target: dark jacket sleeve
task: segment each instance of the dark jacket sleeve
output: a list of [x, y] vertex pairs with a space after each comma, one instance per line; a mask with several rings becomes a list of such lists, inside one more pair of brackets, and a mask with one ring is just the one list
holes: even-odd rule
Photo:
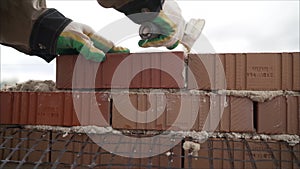
[[30, 42], [31, 54], [39, 56], [48, 62], [52, 61], [57, 55], [56, 49], [58, 36], [60, 35], [63, 30], [71, 21], [71, 20], [67, 18], [55, 9], [48, 9], [47, 11], [40, 16], [33, 26], [32, 32], [30, 38]]
[[114, 8], [120, 12], [122, 12], [134, 22], [138, 24], [149, 21], [153, 20], [158, 14], [158, 13], [162, 8], [162, 6], [164, 2], [164, 0], [130, 0], [125, 3], [122, 3], [120, 6], [118, 0], [98, 0], [99, 4], [105, 7], [109, 7]]
[[57, 39], [60, 34], [63, 30], [71, 21], [60, 13], [55, 9], [50, 9], [46, 7], [46, 0], [0, 0], [0, 43], [7, 46], [12, 47], [26, 54], [31, 55], [36, 55], [42, 58], [48, 62], [52, 61], [56, 56], [56, 47]]

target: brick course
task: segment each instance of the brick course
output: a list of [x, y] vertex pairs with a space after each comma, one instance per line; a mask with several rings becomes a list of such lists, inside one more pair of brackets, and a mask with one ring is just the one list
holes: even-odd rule
[[[130, 88], [183, 88], [186, 79], [189, 89], [199, 89], [208, 90], [217, 89], [224, 84], [224, 80], [219, 72], [224, 67], [228, 89], [249, 90], [291, 90], [298, 91], [300, 87], [300, 59], [299, 53], [259, 53], [237, 54], [200, 54], [200, 59], [195, 53], [188, 56], [188, 77], [184, 78], [185, 58], [182, 52], [172, 53], [148, 53], [126, 54], [111, 54], [107, 56], [107, 60], [100, 64], [88, 61], [82, 57], [72, 56], [60, 56], [57, 60], [57, 88], [62, 89], [69, 89], [73, 87], [88, 90], [87, 92], [79, 92], [72, 96], [71, 92], [62, 91], [52, 92], [0, 92], [0, 124], [34, 124], [71, 126], [84, 125], [111, 126], [120, 129], [167, 130], [183, 130], [190, 129], [200, 131], [204, 128], [207, 132], [214, 130], [224, 132], [254, 132], [256, 127], [258, 133], [277, 134], [283, 133], [292, 134], [299, 134], [300, 129], [299, 108], [299, 96], [279, 97], [263, 103], [254, 103], [247, 98], [231, 96], [226, 96], [226, 105], [215, 105], [214, 99], [222, 99], [217, 95], [200, 95], [172, 93], [151, 94], [147, 90], [129, 95], [134, 110], [126, 110], [134, 114], [134, 119], [123, 117], [115, 105], [124, 102], [125, 95], [120, 92], [106, 93], [96, 92], [96, 100], [92, 99], [92, 93], [89, 89], [93, 89], [94, 85], [99, 89], [120, 88], [126, 88], [126, 82], [133, 73], [140, 68], [158, 65], [162, 68], [166, 68], [176, 75], [179, 80], [178, 85], [171, 76], [161, 70], [147, 69], [137, 74], [130, 83]], [[118, 66], [126, 60], [130, 61], [124, 66], [129, 69], [121, 70], [122, 76], [112, 86], [112, 77]], [[75, 72], [79, 77], [72, 79], [76, 60], [83, 67]], [[191, 75], [195, 75], [198, 87], [193, 86], [191, 82]], [[214, 121], [220, 117], [220, 110], [224, 107], [223, 114], [220, 123]], [[206, 122], [210, 106], [214, 110]], [[146, 117], [134, 109], [148, 112]], [[176, 121], [180, 110], [186, 113], [177, 119], [181, 120]], [[163, 108], [163, 98], [165, 94], [167, 103]], [[149, 95], [153, 96], [154, 101], [150, 105]], [[99, 111], [99, 106], [104, 119], [100, 120]], [[138, 123], [139, 119], [148, 123]], [[209, 80], [208, 71], [210, 75], [212, 85]], [[148, 121], [152, 116], [155, 120]], [[169, 57], [173, 59], [164, 60]], [[194, 125], [189, 123], [195, 121]], [[176, 62], [176, 58], [181, 62]], [[96, 73], [94, 78], [92, 73]], [[180, 102], [184, 103], [181, 107]]]
[[[112, 120], [113, 128], [122, 129], [132, 129], [155, 130], [194, 130], [199, 131], [204, 130], [208, 131], [239, 132], [254, 132], [253, 119], [253, 106], [252, 101], [246, 98], [230, 97], [226, 97], [226, 107], [223, 106], [224, 110], [221, 117], [222, 103], [222, 97], [218, 95], [213, 96], [186, 94], [174, 94], [170, 93], [153, 95], [132, 93], [133, 94], [118, 94], [113, 97]], [[122, 103], [122, 101], [126, 100], [126, 96], [130, 98], [132, 106], [137, 110], [142, 111], [148, 111], [147, 113], [153, 113], [156, 120], [148, 123], [139, 123], [138, 117], [142, 112], [135, 111], [133, 115], [136, 119], [131, 120], [127, 117], [126, 113], [129, 112], [129, 108], [128, 103]], [[165, 104], [162, 104], [166, 101], [166, 105], [163, 110], [159, 109]], [[212, 111], [208, 117], [210, 106], [213, 106]], [[143, 121], [148, 121], [147, 118], [152, 115], [147, 115]], [[150, 101], [152, 104], [152, 109], [150, 106]], [[120, 104], [117, 108], [115, 105]], [[117, 109], [120, 107], [122, 108], [121, 110]], [[220, 125], [213, 125], [218, 123]], [[204, 129], [205, 122], [206, 125]]]
[[257, 114], [257, 131], [258, 133], [277, 134], [282, 134], [286, 133], [291, 134], [295, 134], [300, 135], [300, 96], [281, 96], [273, 99], [269, 101], [262, 103], [258, 103]]
[[[109, 117], [110, 119], [109, 108], [110, 104], [106, 93], [95, 93], [96, 97], [97, 103], [92, 102], [91, 96], [92, 98], [93, 93], [86, 92], [82, 92], [74, 93], [77, 99], [75, 103], [77, 103], [76, 112], [73, 102], [73, 97], [71, 92], [0, 92], [0, 124], [9, 124], [32, 125], [44, 125], [65, 126], [69, 126], [88, 125], [109, 126]], [[100, 110], [103, 116], [103, 120], [99, 121], [99, 117], [98, 112]], [[95, 106], [100, 109], [98, 110], [90, 109], [91, 108], [95, 108]], [[81, 118], [79, 123], [79, 121], [77, 117]]]
[[57, 58], [57, 69], [56, 84], [58, 89], [92, 89], [96, 88], [99, 89], [122, 88], [184, 88], [184, 78], [183, 76], [185, 63], [183, 52], [175, 52], [173, 53], [147, 53], [125, 54], [107, 54], [106, 62], [98, 63], [90, 61], [76, 55], [65, 55]]
[[[195, 89], [208, 90], [215, 89], [246, 90], [289, 90], [300, 91], [300, 55], [299, 51], [294, 53], [241, 53], [233, 54], [198, 54], [200, 55], [193, 54], [189, 55], [188, 63], [189, 67], [188, 75], [188, 79], [192, 79], [193, 76], [196, 80], [196, 84], [191, 80], [188, 81], [188, 89]], [[223, 77], [222, 71], [225, 73], [225, 77]], [[226, 86], [225, 83], [225, 78], [226, 80]]]
[[[296, 169], [300, 166], [297, 166], [297, 161], [293, 160], [294, 159], [293, 155], [289, 154], [290, 151], [298, 152], [299, 144], [294, 147], [291, 147], [285, 143], [278, 144], [278, 142], [274, 142], [270, 141], [268, 142], [256, 140], [248, 140], [244, 142], [240, 140], [231, 140], [215, 139], [211, 139], [202, 144], [200, 144], [201, 146], [198, 157], [191, 157], [189, 151], [185, 151], [185, 167], [192, 169], [198, 169], [201, 165], [201, 169], [220, 168], [233, 168], [244, 169], [259, 168], [263, 169], [276, 168], [276, 167], [283, 168]], [[295, 154], [296, 159], [300, 157], [299, 154]], [[210, 161], [204, 158], [208, 157], [212, 160]], [[214, 149], [213, 153], [209, 151], [210, 149]], [[233, 161], [229, 160], [231, 159], [236, 159]], [[289, 162], [293, 161], [293, 164]]]

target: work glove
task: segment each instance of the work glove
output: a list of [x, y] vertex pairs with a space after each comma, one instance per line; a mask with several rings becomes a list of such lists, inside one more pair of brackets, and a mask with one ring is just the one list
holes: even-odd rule
[[75, 22], [71, 22], [62, 32], [58, 38], [57, 45], [57, 52], [59, 55], [66, 54], [70, 54], [79, 53], [87, 59], [93, 61], [97, 62], [101, 62], [105, 60], [106, 56], [104, 55], [107, 53], [130, 53], [129, 49], [122, 47], [115, 46], [111, 41], [107, 40], [99, 35], [95, 33], [93, 29], [87, 25]]
[[170, 50], [175, 48], [181, 43], [187, 50], [189, 52], [196, 41], [199, 37], [202, 31], [205, 24], [205, 20], [201, 19], [191, 19], [187, 24], [181, 14], [181, 11], [177, 3], [173, 0], [169, 0], [164, 2], [163, 9], [159, 13], [156, 18], [150, 22], [155, 25], [159, 30], [156, 37], [148, 39], [143, 39], [138, 42], [140, 47], [154, 47], [165, 46]]
[[171, 1], [169, 0], [164, 2], [163, 8], [158, 14], [151, 22], [158, 27], [159, 31], [159, 35], [157, 37], [148, 39], [143, 39], [138, 42], [139, 46], [142, 47], [157, 47], [164, 46], [171, 50], [177, 47], [179, 43], [183, 36], [185, 25], [185, 21], [181, 15], [181, 11], [179, 7], [175, 1]]

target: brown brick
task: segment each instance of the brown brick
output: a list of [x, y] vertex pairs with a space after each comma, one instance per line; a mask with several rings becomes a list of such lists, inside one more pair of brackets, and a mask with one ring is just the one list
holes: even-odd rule
[[[160, 137], [155, 139], [152, 143], [145, 141], [138, 140], [133, 143], [131, 142], [124, 142], [121, 136], [117, 136], [107, 137], [110, 139], [106, 139], [106, 142], [111, 144], [112, 143], [119, 145], [114, 148], [114, 152], [110, 153], [104, 150], [101, 150], [101, 162], [100, 164], [108, 168], [118, 169], [123, 167], [128, 168], [140, 169], [141, 168], [181, 168], [182, 164], [181, 163], [181, 155], [182, 151], [181, 146], [181, 142], [173, 147], [169, 150], [162, 150], [166, 144], [170, 144], [169, 138]], [[149, 153], [147, 152], [155, 153], [155, 155], [150, 157], [142, 157], [146, 154], [143, 153]], [[141, 150], [143, 154], [139, 154], [138, 154]], [[129, 158], [133, 156], [139, 158]]]
[[216, 88], [216, 86], [214, 86], [215, 78], [215, 67], [214, 67], [216, 55], [210, 55], [191, 54], [188, 58], [188, 88], [191, 89], [207, 89]]
[[[130, 94], [114, 94], [113, 97], [112, 122], [114, 128], [122, 129], [161, 130], [195, 130], [199, 131], [203, 130], [210, 131], [220, 131], [227, 132], [231, 131], [236, 132], [254, 132], [253, 121], [253, 106], [252, 101], [247, 98], [229, 97], [222, 97], [219, 95], [210, 96], [189, 94], [187, 93], [170, 93], [152, 94], [153, 102], [150, 103], [150, 95], [143, 93], [132, 93]], [[141, 119], [142, 115], [139, 115], [138, 111], [147, 111], [145, 119]], [[147, 120], [153, 115], [155, 120], [148, 123], [137, 123], [141, 120], [145, 122], [151, 120]], [[128, 108], [131, 103], [133, 106], [133, 111]], [[130, 119], [129, 114], [125, 115], [128, 112], [132, 113], [132, 119]], [[224, 100], [227, 104], [227, 106], [222, 104]], [[222, 118], [221, 115], [222, 107], [224, 108], [223, 111]], [[129, 95], [130, 100], [128, 104], [127, 100]], [[158, 114], [162, 111], [162, 115]], [[210, 116], [207, 115], [211, 112]], [[217, 127], [216, 124], [220, 124]]]
[[[86, 60], [82, 57], [77, 57], [77, 55], [67, 56], [61, 56], [57, 58], [57, 88], [62, 89], [70, 89], [71, 87], [83, 89], [84, 88], [133, 88], [184, 88], [184, 79], [183, 75], [184, 69], [184, 56], [182, 52], [175, 52], [173, 53], [147, 53], [125, 54], [108, 54], [106, 60], [101, 64]], [[116, 70], [122, 74], [115, 75]], [[113, 82], [113, 76], [118, 76]], [[140, 71], [144, 68], [148, 68], [143, 71]], [[174, 60], [170, 59], [165, 58], [171, 58], [174, 57]], [[174, 80], [178, 78], [178, 83]], [[165, 73], [163, 70], [170, 71]]]
[[293, 168], [293, 158], [290, 152], [293, 151], [297, 153], [292, 147], [290, 147], [285, 143], [274, 142], [270, 141], [268, 142], [257, 140], [251, 140], [231, 139], [227, 140], [220, 138], [210, 139], [204, 143], [200, 144], [201, 148], [197, 157], [188, 156], [189, 151], [185, 151], [185, 168], [198, 169], [201, 165], [201, 168], [205, 169], [214, 168], [235, 168], [244, 169], [255, 168], [259, 168], [263, 169], [280, 167], [285, 168]]
[[[291, 152], [293, 148], [293, 147], [290, 146], [286, 143], [282, 143], [281, 145], [280, 143], [281, 159], [281, 168], [284, 168], [293, 169], [293, 165], [295, 165], [291, 162], [293, 162], [293, 156]], [[297, 154], [296, 151], [295, 154]]]
[[[221, 73], [224, 71], [227, 85], [226, 89], [237, 90], [291, 90], [300, 91], [300, 69], [298, 65], [300, 64], [300, 54], [296, 52], [294, 53], [268, 53], [226, 54], [222, 54], [208, 55], [204, 54], [196, 55], [195, 54], [189, 55], [189, 59], [188, 63], [190, 70], [188, 73], [188, 88], [193, 89], [203, 89], [207, 90], [214, 89], [225, 89], [225, 80]], [[193, 77], [195, 77], [197, 83], [192, 82]]]
[[5, 159], [18, 161], [22, 161], [22, 160], [28, 163], [33, 163], [38, 161], [41, 160], [41, 162], [49, 162], [50, 153], [43, 154], [49, 145], [50, 134], [49, 132], [45, 132], [35, 131], [34, 132], [23, 130], [25, 131], [20, 131], [20, 129], [16, 128], [10, 128], [12, 129], [7, 129], [4, 133], [5, 138], [5, 142], [1, 142], [1, 144], [3, 143], [4, 150], [0, 151], [0, 155], [1, 157], [0, 159]]
[[247, 98], [234, 97], [230, 97], [230, 131], [233, 132], [252, 132], [254, 131], [253, 120], [254, 122], [253, 115], [253, 104], [251, 100]]
[[[201, 100], [205, 102], [200, 103], [200, 107], [198, 115], [203, 117], [199, 119], [199, 127], [195, 130], [203, 130], [203, 126], [206, 121], [208, 127], [204, 130], [209, 131], [234, 132], [254, 132], [253, 119], [253, 104], [251, 100], [247, 98], [229, 96], [214, 95], [209, 97], [208, 96], [204, 97], [202, 96]], [[220, 124], [217, 126], [214, 124]], [[210, 116], [207, 115], [210, 113]]]
[[[11, 93], [7, 92], [0, 92], [1, 104], [7, 106], [1, 106], [0, 113], [0, 124], [12, 124], [35, 125], [47, 125], [70, 126], [86, 125], [109, 126], [110, 112], [110, 107], [109, 94], [98, 92], [80, 92], [74, 93], [74, 97], [78, 108], [75, 110], [73, 100], [73, 96], [71, 92], [15, 92]], [[100, 113], [103, 115], [101, 119]]]
[[287, 133], [291, 134], [295, 134], [300, 135], [300, 96], [296, 97], [292, 97], [288, 96], [290, 97], [286, 97], [287, 111]]
[[[274, 142], [268, 142], [252, 140], [253, 141], [248, 141], [249, 147], [246, 146], [245, 149], [245, 160], [250, 162], [246, 162], [245, 165], [245, 169], [254, 167], [252, 162], [251, 164], [251, 160], [254, 160], [255, 164], [257, 168], [263, 168], [261, 169], [268, 168], [273, 168], [280, 167], [280, 146], [278, 143]], [[251, 153], [251, 154], [249, 153], [250, 151]], [[250, 158], [253, 157], [253, 159]]]
[[19, 124], [20, 122], [21, 105], [20, 107], [21, 100], [21, 92], [14, 92], [13, 95], [14, 93], [13, 98], [13, 100], [12, 105], [13, 103], [12, 118], [12, 124]]
[[200, 151], [198, 152], [198, 156], [192, 157], [194, 156], [189, 156], [190, 152], [189, 151], [185, 151], [185, 168], [197, 169], [199, 168], [203, 169], [218, 168], [232, 168], [230, 162], [230, 156], [229, 158], [230, 153], [228, 151], [233, 148], [233, 142], [229, 143], [230, 148], [228, 148], [226, 142], [222, 139], [209, 139], [204, 143], [200, 144]]
[[0, 144], [5, 148], [0, 150], [0, 155], [2, 155], [1, 159], [9, 160], [18, 158], [18, 154], [17, 150], [13, 150], [16, 146], [19, 141], [20, 137], [19, 138], [20, 132], [19, 134], [18, 129], [10, 129], [3, 131], [3, 136], [5, 137], [5, 141]]
[[37, 124], [52, 125], [58, 125], [63, 124], [63, 119], [64, 97], [64, 93], [62, 92], [52, 92], [50, 93], [38, 93], [37, 115]]
[[[100, 164], [100, 158], [101, 157], [98, 153], [99, 147], [97, 144], [93, 143], [91, 139], [85, 134], [70, 134], [64, 137], [62, 133], [53, 133], [52, 137], [52, 141], [51, 162], [55, 164], [52, 166], [55, 166], [59, 168], [69, 168], [72, 164], [74, 168], [75, 167], [78, 166], [76, 167], [82, 168], [83, 166], [87, 166], [93, 164], [91, 163]], [[97, 155], [100, 157], [95, 158], [96, 154]]]
[[277, 97], [269, 101], [262, 103], [258, 103], [258, 116], [257, 131], [258, 133], [277, 134], [299, 134], [299, 130], [300, 126], [299, 124], [300, 118], [299, 114], [300, 114], [299, 110], [300, 104], [300, 97], [294, 96], [286, 96], [288, 97], [280, 96], [282, 97]]
[[63, 69], [63, 71], [56, 71], [56, 87], [59, 88], [64, 89], [68, 89], [72, 88], [72, 78], [69, 77], [72, 77], [76, 60], [76, 57], [68, 56], [60, 56], [56, 58], [56, 65], [57, 69]]
[[[114, 128], [123, 129], [138, 129], [145, 130], [143, 129], [154, 130], [188, 130], [193, 127], [194, 123], [190, 123], [193, 121], [197, 121], [197, 108], [199, 108], [199, 96], [194, 96], [190, 94], [174, 94], [168, 93], [150, 94], [132, 93], [128, 95], [126, 94], [113, 94], [112, 125]], [[133, 113], [131, 120], [128, 113], [126, 116], [127, 112]], [[129, 110], [129, 104], [133, 105], [133, 110]], [[129, 96], [130, 100], [126, 102]], [[181, 114], [178, 113], [182, 110]], [[146, 113], [146, 115], [142, 114]]]
[[13, 104], [12, 98], [13, 100], [13, 94], [10, 92], [0, 92], [0, 124], [10, 124], [12, 121], [12, 111], [13, 107], [12, 102]]
[[[52, 147], [51, 154], [51, 162], [54, 163], [53, 166], [60, 164], [58, 163], [69, 164], [73, 164], [74, 159], [73, 146], [73, 142], [72, 144], [73, 139], [72, 135], [68, 135], [63, 137], [61, 133], [53, 133], [52, 136], [51, 149]], [[62, 167], [64, 166], [59, 166]]]
[[300, 156], [300, 144], [295, 145], [293, 148], [292, 146], [292, 152], [293, 150], [295, 157], [294, 155], [293, 161], [293, 165], [294, 163], [293, 168], [294, 169], [295, 169], [299, 168], [300, 164], [300, 160], [299, 162]]
[[49, 145], [50, 139], [50, 133], [48, 132], [44, 132], [36, 131], [32, 132], [28, 131], [22, 131], [17, 138], [20, 139], [15, 143], [17, 144], [22, 142], [22, 143], [19, 148], [18, 152], [15, 157], [15, 160], [25, 160], [26, 162], [33, 163], [40, 160], [43, 162], [49, 162], [50, 153], [46, 153], [44, 154], [45, 151]]
[[198, 157], [200, 158], [195, 158], [191, 156], [190, 155], [189, 157], [190, 153], [187, 149], [185, 152], [185, 159], [184, 164], [185, 168], [194, 169], [198, 169], [200, 165], [202, 169], [209, 169], [211, 165], [212, 161], [208, 160], [208, 157], [211, 157], [212, 159], [210, 152], [211, 147], [212, 149], [212, 142], [208, 140], [209, 141], [203, 142], [205, 143], [200, 144], [200, 151], [198, 153]]

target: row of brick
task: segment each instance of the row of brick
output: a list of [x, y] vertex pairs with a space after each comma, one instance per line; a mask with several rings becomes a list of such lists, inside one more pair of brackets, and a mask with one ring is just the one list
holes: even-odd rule
[[[0, 167], [1, 165], [1, 160], [14, 161], [22, 161], [33, 165], [30, 167], [34, 167], [35, 163], [39, 162], [41, 163], [40, 167], [50, 168], [46, 165], [50, 163], [53, 168], [69, 168], [72, 166], [75, 168], [87, 168], [87, 166], [95, 166], [92, 168], [102, 168], [105, 166], [113, 169], [126, 168], [128, 167], [136, 169], [145, 168], [142, 166], [164, 167], [181, 168], [181, 157], [182, 153], [181, 148], [181, 144], [179, 144], [169, 150], [172, 154], [171, 156], [167, 156], [163, 151], [161, 155], [157, 155], [150, 158], [129, 158], [125, 156], [122, 156], [111, 153], [101, 147], [95, 143], [85, 134], [70, 134], [66, 136], [60, 132], [34, 131], [24, 131], [20, 132], [20, 129], [9, 129], [5, 131], [0, 131], [0, 139], [2, 138], [4, 142], [1, 142], [0, 153]], [[114, 150], [116, 152], [128, 153], [129, 156], [134, 153], [132, 149], [123, 150], [124, 146]], [[120, 141], [121, 136], [115, 135], [114, 141]], [[108, 142], [104, 144], [109, 144], [113, 145], [113, 142]], [[154, 146], [149, 145], [147, 148], [151, 149]], [[168, 140], [160, 140], [162, 142]], [[168, 162], [172, 159], [172, 162]]]
[[[108, 167], [113, 168], [130, 167], [138, 169], [150, 167], [182, 168], [197, 169], [201, 166], [202, 169], [215, 168], [237, 168], [241, 169], [256, 168], [282, 168], [297, 169], [299, 166], [300, 144], [292, 147], [283, 142], [269, 142], [254, 140], [240, 140], [232, 139], [228, 140], [222, 139], [210, 139], [201, 144], [200, 150], [192, 156], [189, 150], [182, 150], [182, 142], [181, 142], [169, 150], [158, 155], [148, 158], [130, 158], [113, 154], [100, 147], [91, 140], [87, 135], [71, 134], [65, 136], [64, 133], [58, 132], [32, 131], [21, 131], [18, 129], [10, 129], [0, 132], [0, 136], [3, 140], [0, 150], [0, 159], [10, 161], [20, 161], [35, 165], [38, 161], [41, 164], [40, 167], [47, 167], [46, 163], [55, 168], [68, 168], [71, 166], [79, 168], [84, 168], [84, 166], [88, 166], [96, 168]], [[151, 150], [156, 149], [152, 146], [143, 144], [145, 150]], [[126, 151], [128, 155], [133, 154], [135, 150], [129, 149]], [[119, 141], [121, 137], [116, 135], [114, 141]], [[169, 142], [162, 140], [165, 144]], [[118, 152], [118, 149], [113, 150]]]
[[[203, 158], [195, 158], [185, 159], [185, 164], [190, 164], [189, 169], [196, 169], [203, 168], [207, 169], [212, 168], [228, 168], [249, 169], [256, 168], [263, 169], [278, 168], [295, 169], [299, 168], [300, 162], [299, 164], [298, 152], [300, 147], [299, 144], [294, 147], [294, 151], [297, 158], [293, 160], [293, 156], [289, 153], [293, 152], [292, 148], [285, 144], [279, 144], [275, 142], [267, 142], [255, 140], [251, 140], [245, 141], [237, 140], [231, 141], [219, 139], [212, 139], [212, 141], [208, 141], [202, 144], [199, 153], [199, 157], [209, 157], [212, 159], [219, 159], [209, 161]], [[213, 153], [210, 154], [210, 149], [213, 149]]]
[[[85, 59], [76, 55], [63, 55], [57, 58], [56, 75], [56, 85], [58, 89], [92, 89], [96, 88], [99, 89], [122, 88], [183, 88], [185, 83], [183, 74], [185, 65], [184, 56], [182, 52], [176, 52], [172, 53], [153, 53], [131, 54], [132, 55], [124, 54], [108, 54], [107, 59], [102, 63], [96, 63]], [[171, 77], [168, 73], [172, 73]]]
[[263, 103], [254, 102], [245, 97], [228, 96], [224, 96], [212, 94], [208, 95], [201, 94], [181, 93], [135, 93], [125, 94], [119, 93], [89, 92], [62, 92], [0, 92], [0, 124], [41, 125], [68, 126], [90, 125], [103, 126], [111, 126], [116, 129], [163, 130], [184, 130], [232, 132], [252, 132], [257, 131], [258, 133], [275, 134], [285, 133], [292, 134], [300, 134], [300, 96], [281, 96]]
[[300, 91], [300, 52], [290, 53], [248, 53], [244, 54], [240, 53], [234, 54], [190, 54], [186, 59], [182, 52], [166, 53], [161, 53], [146, 53], [124, 54], [108, 54], [106, 61], [100, 64], [86, 60], [82, 57], [71, 55], [61, 56], [57, 58], [57, 73], [56, 82], [59, 89], [86, 89], [135, 88], [184, 88], [186, 82], [189, 89], [209, 90], [214, 89], [247, 90], [287, 90]]
[[193, 76], [196, 80], [196, 83], [189, 82], [188, 84], [190, 89], [201, 89], [205, 90], [216, 89], [223, 89], [226, 85], [226, 89], [235, 90], [289, 90], [300, 91], [300, 52], [296, 53], [267, 53], [225, 54], [192, 55], [189, 56], [188, 62], [190, 70], [188, 74], [190, 80]]

